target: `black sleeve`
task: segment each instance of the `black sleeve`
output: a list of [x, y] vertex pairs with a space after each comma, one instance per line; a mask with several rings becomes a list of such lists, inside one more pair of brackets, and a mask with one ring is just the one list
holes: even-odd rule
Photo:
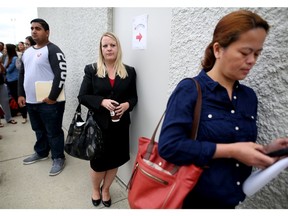
[[48, 56], [51, 67], [54, 74], [54, 78], [51, 91], [48, 97], [49, 99], [54, 100], [56, 101], [60, 93], [64, 86], [66, 78], [67, 72], [67, 68], [65, 56], [64, 54], [59, 47], [52, 43], [47, 44], [48, 50]]
[[24, 88], [24, 75], [25, 73], [24, 66], [23, 62], [21, 62], [21, 66], [19, 71], [18, 84], [18, 96], [21, 96], [26, 97], [25, 91]]
[[127, 102], [129, 103], [129, 107], [128, 111], [131, 112], [137, 103], [138, 102], [138, 98], [136, 84], [136, 72], [134, 68], [134, 67], [129, 66], [125, 65], [127, 71], [129, 76], [130, 76], [131, 82], [129, 88], [129, 94]]
[[94, 93], [93, 84], [92, 78], [95, 77], [96, 70], [92, 67], [92, 64], [88, 64], [90, 65], [86, 65], [84, 69], [84, 74], [85, 72], [83, 79], [79, 92], [78, 97], [79, 103], [83, 104], [85, 106], [89, 109], [97, 110], [97, 109], [101, 108], [101, 103], [104, 98], [103, 96], [98, 95]]

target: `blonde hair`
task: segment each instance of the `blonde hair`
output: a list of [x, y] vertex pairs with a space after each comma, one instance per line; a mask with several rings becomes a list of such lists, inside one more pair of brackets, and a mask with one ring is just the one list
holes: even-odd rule
[[114, 66], [116, 73], [119, 77], [123, 79], [127, 77], [128, 75], [128, 74], [124, 65], [122, 62], [122, 51], [121, 47], [120, 42], [116, 35], [111, 32], [106, 32], [101, 36], [99, 46], [99, 54], [97, 64], [97, 68], [96, 75], [99, 77], [104, 77], [107, 75], [106, 68], [102, 51], [102, 40], [104, 36], [109, 37], [115, 41], [118, 48], [118, 51], [117, 56], [115, 61]]

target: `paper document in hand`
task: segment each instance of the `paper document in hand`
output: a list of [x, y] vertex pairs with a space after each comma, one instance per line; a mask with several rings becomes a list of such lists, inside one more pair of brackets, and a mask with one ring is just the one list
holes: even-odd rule
[[288, 167], [288, 157], [281, 159], [272, 165], [265, 169], [260, 169], [255, 171], [247, 178], [243, 184], [242, 188], [244, 193], [248, 196], [252, 196], [253, 195], [267, 184], [272, 180], [278, 176], [282, 171]]
[[[36, 83], [35, 81], [36, 98], [37, 101], [39, 102], [43, 101], [43, 99], [49, 96], [52, 86], [52, 81], [37, 81]], [[57, 101], [65, 101], [65, 97], [64, 88], [63, 88], [59, 95], [57, 99]]]

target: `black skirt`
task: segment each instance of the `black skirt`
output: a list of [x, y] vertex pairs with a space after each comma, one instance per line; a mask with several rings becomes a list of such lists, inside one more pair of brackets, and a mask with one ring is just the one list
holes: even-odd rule
[[131, 124], [124, 123], [120, 121], [118, 122], [113, 122], [111, 121], [107, 129], [102, 129], [103, 138], [104, 142], [104, 151], [101, 157], [94, 159], [90, 161], [90, 167], [96, 172], [101, 172], [120, 167], [122, 165], [126, 163], [130, 159], [129, 144], [129, 125]]

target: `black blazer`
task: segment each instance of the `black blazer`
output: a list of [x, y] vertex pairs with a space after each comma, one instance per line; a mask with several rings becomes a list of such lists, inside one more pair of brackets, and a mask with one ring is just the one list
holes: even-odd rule
[[129, 112], [131, 112], [137, 103], [138, 99], [136, 87], [136, 72], [134, 68], [127, 65], [125, 65], [128, 75], [125, 79], [121, 79], [118, 75], [115, 78], [114, 86], [112, 87], [109, 80], [109, 77], [99, 78], [96, 74], [96, 64], [90, 64], [86, 65], [84, 70], [85, 74], [81, 85], [78, 97], [79, 102], [88, 108], [94, 110], [94, 117], [97, 122], [101, 128], [106, 129], [111, 121], [110, 112], [105, 108], [101, 106], [102, 100], [107, 98], [115, 100], [120, 103], [127, 102], [129, 103], [129, 108], [123, 115], [120, 122], [124, 124], [130, 124], [130, 116]]

